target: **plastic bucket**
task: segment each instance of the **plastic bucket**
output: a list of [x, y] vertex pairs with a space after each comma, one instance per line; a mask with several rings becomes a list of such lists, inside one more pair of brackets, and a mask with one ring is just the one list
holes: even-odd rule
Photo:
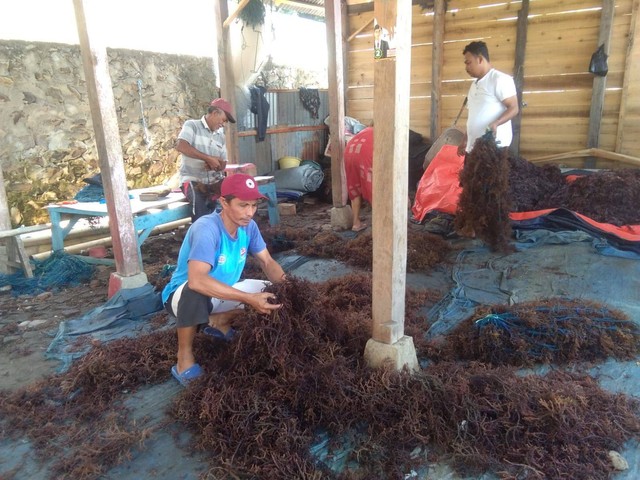
[[278, 161], [280, 169], [284, 169], [297, 167], [301, 164], [301, 159], [291, 156], [287, 156], [279, 159], [279, 161]]

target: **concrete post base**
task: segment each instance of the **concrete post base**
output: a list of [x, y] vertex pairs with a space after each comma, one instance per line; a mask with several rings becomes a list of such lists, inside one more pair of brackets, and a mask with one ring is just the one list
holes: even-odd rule
[[108, 298], [110, 298], [122, 288], [137, 288], [145, 285], [148, 283], [148, 279], [145, 273], [143, 272], [130, 276], [122, 276], [115, 272], [110, 275], [108, 291]]
[[396, 370], [400, 370], [406, 365], [411, 372], [419, 371], [419, 365], [412, 337], [404, 336], [393, 344], [388, 344], [379, 342], [373, 339], [369, 339], [366, 345], [364, 355], [365, 360], [369, 366], [376, 368], [380, 367], [387, 362], [391, 362]]
[[331, 210], [331, 227], [344, 230], [350, 230], [353, 225], [353, 217], [352, 210], [350, 205], [347, 205], [343, 207], [333, 207]]

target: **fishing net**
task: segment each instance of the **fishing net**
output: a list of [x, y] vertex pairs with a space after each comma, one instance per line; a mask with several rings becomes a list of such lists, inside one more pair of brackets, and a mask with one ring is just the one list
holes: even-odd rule
[[27, 278], [22, 271], [11, 274], [0, 274], [0, 287], [10, 285], [13, 295], [33, 295], [58, 288], [83, 284], [89, 281], [94, 273], [95, 267], [79, 258], [61, 251], [55, 251], [46, 260], [32, 260], [34, 265], [32, 278]]

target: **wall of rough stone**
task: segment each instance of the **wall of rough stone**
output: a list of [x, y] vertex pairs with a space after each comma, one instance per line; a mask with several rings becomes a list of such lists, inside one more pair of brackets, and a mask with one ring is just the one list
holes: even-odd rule
[[[3, 172], [13, 226], [47, 223], [48, 215], [44, 206], [50, 203], [70, 199], [86, 184], [83, 179], [100, 173], [79, 45], [71, 45], [0, 40], [0, 166]], [[161, 184], [173, 176], [178, 169], [179, 157], [173, 146], [185, 119], [202, 116], [210, 99], [218, 96], [212, 59], [137, 51], [108, 49], [108, 55], [128, 187], [137, 188]]]

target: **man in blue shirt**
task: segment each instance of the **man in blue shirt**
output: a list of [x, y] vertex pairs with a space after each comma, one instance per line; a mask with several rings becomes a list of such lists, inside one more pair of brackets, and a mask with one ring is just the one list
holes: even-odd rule
[[269, 282], [260, 280], [239, 280], [249, 254], [256, 258], [269, 281], [275, 283], [284, 281], [286, 277], [282, 268], [271, 256], [253, 218], [257, 209], [258, 201], [264, 198], [252, 176], [241, 174], [233, 174], [224, 179], [221, 186], [221, 213], [215, 212], [201, 217], [190, 226], [180, 250], [176, 269], [162, 293], [162, 301], [169, 313], [176, 317], [178, 344], [177, 363], [171, 370], [174, 377], [183, 385], [202, 374], [202, 370], [195, 360], [192, 347], [197, 330], [202, 326], [205, 333], [224, 340], [230, 340], [234, 332], [230, 321], [248, 305], [264, 315], [279, 308], [281, 304], [270, 303], [269, 299], [275, 299], [275, 295], [262, 291]]

